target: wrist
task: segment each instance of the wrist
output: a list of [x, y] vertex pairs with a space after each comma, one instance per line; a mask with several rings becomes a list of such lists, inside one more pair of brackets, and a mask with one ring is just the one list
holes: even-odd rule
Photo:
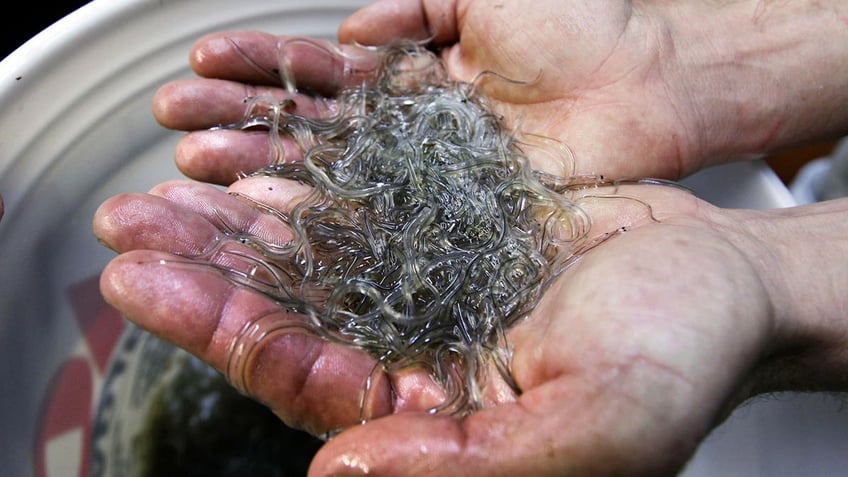
[[848, 292], [848, 268], [842, 263], [848, 255], [848, 220], [848, 198], [798, 207], [763, 211], [727, 210], [723, 220], [727, 220], [729, 230], [735, 228], [738, 239], [734, 241], [757, 270], [772, 303], [774, 329], [773, 338], [763, 352], [759, 365], [749, 386], [751, 393], [782, 391], [848, 391]]
[[674, 77], [670, 85], [679, 89], [676, 93], [694, 113], [689, 129], [697, 136], [693, 149], [708, 164], [762, 154], [816, 140], [842, 136], [848, 129], [848, 115], [843, 106], [848, 99], [848, 64], [845, 53], [848, 49], [848, 31], [844, 19], [848, 17], [848, 5], [835, 1], [818, 2], [815, 6], [809, 1], [787, 2], [761, 2], [752, 0], [739, 2], [676, 2], [658, 7], [673, 40]]

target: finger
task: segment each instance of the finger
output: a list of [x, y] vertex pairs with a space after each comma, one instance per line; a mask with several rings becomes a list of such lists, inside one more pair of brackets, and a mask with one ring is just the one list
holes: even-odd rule
[[160, 250], [186, 255], [200, 255], [220, 238], [221, 232], [205, 218], [189, 210], [184, 209], [165, 199], [146, 194], [128, 193], [113, 197], [103, 202], [95, 213], [93, 223], [94, 234], [103, 244], [119, 253], [140, 248]]
[[201, 38], [192, 46], [189, 57], [192, 68], [198, 75], [210, 78], [219, 78], [256, 84], [281, 86], [280, 61], [278, 49], [278, 36], [256, 31], [213, 32]]
[[[249, 174], [280, 160], [287, 163], [301, 161], [303, 157], [302, 152], [294, 141], [285, 137], [279, 137], [282, 152], [272, 142], [268, 132], [261, 131], [212, 130], [191, 132], [180, 140], [176, 148], [175, 157], [178, 168], [187, 176], [200, 181], [223, 185], [229, 185], [245, 175]], [[283, 157], [277, 157], [280, 152]]]
[[271, 87], [255, 87], [236, 82], [216, 79], [192, 79], [174, 81], [164, 85], [156, 92], [153, 102], [153, 112], [156, 119], [163, 126], [172, 129], [190, 131], [237, 123], [244, 117], [247, 110], [247, 99], [266, 96], [271, 101], [279, 103], [288, 101], [287, 112], [308, 117], [322, 117], [327, 114], [329, 106], [323, 101], [317, 100], [304, 95], [286, 93], [283, 89]]
[[286, 212], [290, 212], [293, 206], [301, 202], [313, 192], [313, 188], [297, 182], [278, 178], [262, 176], [256, 176], [243, 179], [233, 184], [227, 189], [229, 193], [238, 194], [248, 197], [252, 200], [272, 208]]
[[[201, 256], [216, 247], [226, 233], [247, 233], [273, 245], [285, 245], [292, 239], [292, 231], [277, 216], [210, 185], [188, 181], [170, 181], [154, 187], [149, 194], [131, 193], [115, 196], [103, 202], [94, 215], [93, 227], [95, 235], [103, 244], [118, 252], [140, 249], [158, 250], [184, 256]], [[312, 190], [308, 187], [288, 180], [263, 177], [243, 180], [231, 191], [253, 196], [272, 207], [288, 212], [292, 204], [298, 202]]]
[[459, 38], [455, 0], [422, 0], [416, 1], [394, 0], [379, 0], [359, 10], [345, 20], [340, 27], [338, 35], [340, 43], [358, 43], [368, 45], [384, 45], [400, 39], [428, 40], [437, 47], [457, 42]]
[[[220, 230], [248, 234], [273, 245], [283, 246], [292, 240], [293, 234], [291, 230], [275, 211], [286, 213], [290, 212], [293, 205], [300, 202], [311, 193], [313, 189], [297, 182], [272, 177], [258, 176], [239, 180], [225, 191], [205, 184], [186, 181], [174, 181], [163, 183], [150, 190], [151, 201], [156, 201], [158, 197], [166, 199], [177, 212], [172, 212], [172, 220], [183, 220], [186, 215], [193, 213], [202, 218]], [[182, 253], [178, 250], [170, 249], [170, 253]], [[232, 195], [240, 194], [243, 198]], [[145, 200], [143, 195], [139, 200]]]
[[[131, 193], [119, 195], [104, 201], [95, 213], [93, 224], [95, 236], [105, 245], [118, 252], [140, 249], [158, 250], [184, 256], [201, 256], [216, 247], [226, 232], [242, 232], [249, 233], [273, 244], [282, 245], [291, 240], [292, 236], [290, 229], [276, 218], [224, 192], [209, 185], [185, 181], [172, 181], [157, 186], [148, 194]], [[298, 190], [303, 195], [303, 187], [288, 181], [276, 180], [273, 185], [284, 191], [277, 194], [275, 205], [280, 206], [294, 197]], [[257, 187], [268, 187], [260, 180]], [[290, 185], [292, 189], [287, 192], [285, 185]]]
[[203, 77], [220, 78], [249, 83], [281, 86], [290, 81], [298, 90], [312, 92], [324, 95], [333, 95], [342, 87], [360, 84], [363, 79], [372, 75], [376, 65], [377, 56], [364, 49], [348, 45], [340, 46], [328, 41], [298, 37], [278, 36], [252, 31], [236, 31], [210, 34], [197, 41], [191, 50], [190, 59], [194, 71]]
[[[172, 220], [185, 220], [186, 215], [193, 221], [192, 213], [204, 219], [211, 225], [228, 233], [237, 232], [251, 235], [273, 245], [282, 246], [292, 241], [293, 234], [289, 227], [277, 215], [270, 213], [267, 207], [255, 207], [260, 202], [281, 212], [289, 212], [293, 204], [299, 202], [313, 190], [309, 187], [289, 180], [266, 177], [258, 177], [239, 180], [226, 191], [205, 184], [188, 181], [171, 181], [155, 186], [150, 192], [152, 202], [160, 197], [165, 199], [177, 212], [171, 212]], [[236, 192], [251, 197], [251, 201], [239, 199], [228, 192]], [[170, 253], [180, 253], [180, 250], [170, 249]]]

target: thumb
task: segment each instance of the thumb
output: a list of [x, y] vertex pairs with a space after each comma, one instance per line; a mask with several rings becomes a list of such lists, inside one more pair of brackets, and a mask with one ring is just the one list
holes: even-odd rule
[[456, 42], [459, 38], [456, 10], [456, 0], [420, 0], [416, 1], [400, 0], [379, 0], [355, 12], [340, 25], [338, 37], [340, 43], [359, 43], [365, 45], [383, 45], [399, 39], [416, 40], [427, 40], [438, 46]]

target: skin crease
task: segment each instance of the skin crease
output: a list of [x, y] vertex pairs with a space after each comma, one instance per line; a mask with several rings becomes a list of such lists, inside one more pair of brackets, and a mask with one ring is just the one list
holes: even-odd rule
[[[377, 419], [358, 426], [360, 392], [374, 362], [362, 353], [301, 333], [284, 334], [265, 346], [247, 371], [251, 392], [289, 424], [317, 434], [342, 427], [349, 428], [329, 441], [314, 459], [309, 475], [448, 476], [673, 475], [680, 471], [705, 435], [742, 401], [758, 393], [789, 389], [845, 390], [846, 353], [846, 273], [829, 266], [827, 257], [846, 256], [845, 199], [778, 211], [723, 210], [674, 188], [638, 185], [619, 192], [638, 200], [585, 199], [596, 235], [626, 224], [628, 229], [587, 254], [557, 280], [533, 314], [509, 331], [514, 375], [522, 395], [495, 394], [485, 409], [462, 420], [422, 413], [443, 395], [435, 384], [414, 371], [391, 378], [378, 375], [366, 411]], [[468, 80], [487, 69], [532, 83], [521, 86], [486, 79], [479, 84], [511, 122], [525, 130], [561, 139], [574, 150], [580, 172], [603, 172], [607, 177], [679, 176], [728, 157], [808, 139], [811, 133], [787, 119], [738, 114], [750, 106], [741, 93], [722, 111], [693, 92], [691, 72], [711, 63], [679, 51], [686, 43], [676, 26], [695, 6], [673, 14], [648, 2], [536, 2], [531, 9], [518, 2], [382, 1], [351, 17], [340, 27], [340, 42], [381, 43], [397, 37], [433, 38], [454, 77]], [[134, 322], [225, 370], [230, 342], [248, 320], [277, 308], [269, 300], [234, 286], [203, 267], [163, 267], [160, 262], [208, 251], [219, 237], [221, 222], [283, 241], [290, 234], [240, 198], [204, 184], [178, 180], [157, 186], [148, 194], [123, 194], [104, 202], [94, 217], [94, 235], [119, 254], [103, 271], [100, 285], [106, 299]], [[264, 91], [281, 99], [291, 95], [271, 86], [268, 72], [275, 68], [278, 37], [259, 32], [229, 32], [201, 38], [191, 52], [192, 67], [203, 78], [164, 84], [154, 99], [154, 115], [166, 127], [191, 131], [177, 149], [177, 163], [191, 178], [228, 185], [229, 189], [285, 210], [305, 190], [285, 180], [236, 179], [238, 172], [257, 167], [271, 157], [262, 136], [203, 131], [210, 126], [239, 120], [245, 95]], [[327, 64], [313, 62], [317, 49], [293, 49], [292, 67], [311, 89], [329, 95], [344, 80]], [[320, 115], [333, 108], [332, 102], [297, 96], [294, 103], [303, 115]], [[753, 142], [734, 143], [719, 130], [727, 126]], [[747, 7], [747, 2], [718, 2], [727, 9]], [[643, 202], [649, 203], [656, 221], [648, 219]], [[349, 60], [358, 66], [369, 63], [364, 57]]]

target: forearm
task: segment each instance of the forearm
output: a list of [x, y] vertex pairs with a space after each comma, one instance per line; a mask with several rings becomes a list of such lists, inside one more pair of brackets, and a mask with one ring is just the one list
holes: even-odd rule
[[775, 327], [774, 340], [766, 351], [754, 384], [754, 392], [785, 390], [819, 390], [848, 391], [848, 199], [840, 199], [799, 207], [758, 212], [750, 211], [727, 211], [726, 219], [739, 225], [744, 232], [737, 242], [759, 272], [772, 301]]
[[839, 137], [848, 132], [848, 41], [848, 2], [838, 0], [777, 2], [755, 0], [707, 2], [695, 1], [664, 3], [658, 6], [671, 29], [678, 80], [670, 86], [686, 89], [678, 93], [690, 101], [696, 113], [692, 129], [699, 132], [699, 153], [708, 164], [754, 154], [771, 152], [816, 140]]

